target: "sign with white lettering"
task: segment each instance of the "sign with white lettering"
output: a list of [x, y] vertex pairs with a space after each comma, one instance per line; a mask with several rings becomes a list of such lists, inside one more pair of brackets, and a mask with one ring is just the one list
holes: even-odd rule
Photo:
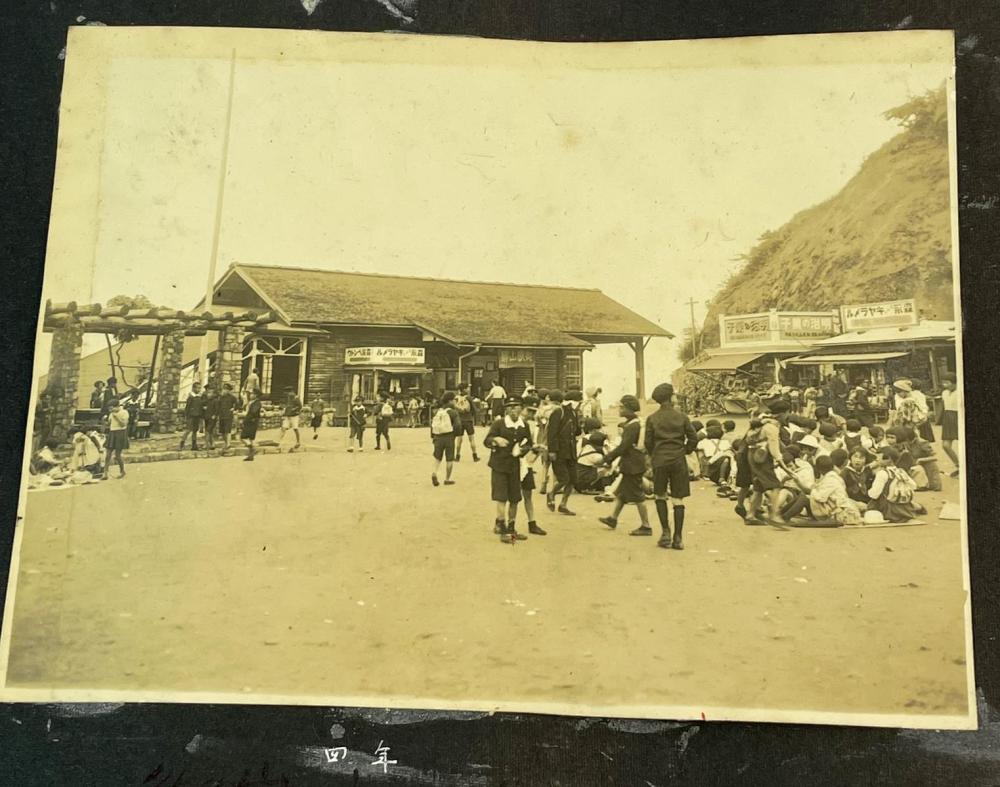
[[917, 324], [920, 320], [914, 299], [901, 300], [857, 305], [841, 306], [843, 330], [847, 332], [879, 327], [900, 327]]
[[394, 365], [421, 366], [425, 364], [425, 349], [414, 347], [357, 347], [345, 349], [345, 364], [351, 366], [390, 366]]
[[827, 338], [835, 335], [834, 315], [830, 313], [804, 314], [779, 314], [779, 330], [781, 339], [818, 339]]
[[723, 317], [723, 346], [733, 343], [750, 342], [760, 342], [769, 340], [769, 330], [770, 318], [768, 314], [754, 315], [730, 317]]
[[500, 369], [515, 368], [530, 368], [534, 366], [534, 355], [533, 350], [527, 349], [500, 349], [498, 352], [498, 366]]

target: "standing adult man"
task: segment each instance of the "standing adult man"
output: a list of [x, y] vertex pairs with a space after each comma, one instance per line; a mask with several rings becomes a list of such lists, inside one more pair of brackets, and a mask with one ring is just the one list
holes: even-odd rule
[[504, 403], [507, 397], [505, 389], [496, 381], [491, 381], [489, 390], [486, 396], [487, 405], [489, 406], [491, 416], [494, 420], [503, 416], [504, 412]]
[[200, 382], [195, 381], [192, 385], [192, 389], [185, 403], [184, 413], [185, 423], [185, 430], [181, 438], [179, 450], [183, 450], [186, 441], [189, 434], [191, 435], [192, 451], [198, 451], [197, 436], [202, 424], [205, 411], [205, 405]]
[[[558, 510], [562, 515], [575, 516], [574, 512], [568, 509], [568, 501], [572, 493], [576, 480], [577, 438], [581, 432], [580, 428], [577, 407], [583, 395], [578, 391], [571, 391], [565, 398], [560, 390], [550, 391], [549, 397], [552, 402], [561, 405], [550, 413], [546, 440], [550, 465], [556, 479], [556, 484], [547, 496], [547, 505], [550, 511]], [[555, 500], [560, 493], [562, 498], [557, 510]]]
[[253, 391], [261, 392], [260, 377], [252, 367], [243, 383], [241, 390], [241, 394], [244, 402], [248, 402]]
[[455, 461], [460, 462], [463, 439], [467, 434], [474, 462], [480, 461], [475, 444], [475, 426], [476, 408], [473, 400], [469, 393], [469, 385], [463, 381], [458, 387], [458, 391], [454, 400], [454, 408], [459, 415], [461, 423], [461, 429], [457, 438], [455, 454]]
[[[663, 531], [657, 545], [663, 548], [683, 549], [682, 535], [685, 518], [685, 500], [690, 494], [690, 478], [687, 465], [686, 455], [695, 451], [698, 437], [687, 415], [673, 407], [673, 386], [668, 383], [661, 383], [654, 388], [651, 398], [661, 406], [646, 419], [644, 446], [651, 459], [656, 510]], [[672, 538], [667, 504], [668, 494], [673, 508], [674, 528]]]

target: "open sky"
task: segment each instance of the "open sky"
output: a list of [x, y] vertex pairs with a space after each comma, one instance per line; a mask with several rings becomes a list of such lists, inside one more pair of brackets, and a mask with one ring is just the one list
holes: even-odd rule
[[[906, 61], [906, 37], [897, 34], [824, 38], [824, 49], [851, 54], [811, 60], [802, 39], [766, 39], [751, 66], [715, 41], [712, 58], [679, 61], [671, 44], [631, 45], [620, 68], [609, 48], [594, 62], [583, 46], [496, 42], [503, 56], [477, 57], [491, 43], [430, 39], [406, 46], [425, 49], [436, 41], [443, 56], [381, 62], [380, 52], [400, 37], [375, 37], [368, 57], [337, 58], [337, 47], [298, 56], [293, 43], [280, 57], [251, 56], [240, 49], [240, 35], [188, 55], [183, 47], [147, 56], [90, 31], [68, 47], [68, 65], [82, 53], [68, 89], [87, 77], [104, 93], [90, 122], [101, 143], [81, 142], [67, 154], [57, 178], [71, 178], [74, 156], [97, 151], [76, 265], [90, 261], [89, 292], [80, 292], [81, 279], [57, 274], [73, 262], [70, 246], [50, 243], [46, 296], [58, 300], [105, 301], [116, 294], [144, 294], [157, 304], [191, 308], [203, 294], [210, 266], [232, 48], [237, 49], [232, 119], [217, 265], [220, 272], [232, 261], [466, 279], [595, 287], [678, 335], [691, 322], [687, 301], [693, 297], [697, 319], [736, 261], [765, 231], [834, 194], [868, 155], [899, 130], [882, 112], [940, 84], [950, 74], [950, 63]], [[587, 384], [601, 385], [610, 397], [632, 388], [631, 351], [601, 348], [586, 360]], [[655, 340], [647, 351], [648, 388], [677, 366], [676, 341]], [[65, 200], [54, 207], [52, 237], [74, 231]], [[886, 63], [886, 35], [900, 44]], [[65, 122], [60, 147], [79, 125]]]

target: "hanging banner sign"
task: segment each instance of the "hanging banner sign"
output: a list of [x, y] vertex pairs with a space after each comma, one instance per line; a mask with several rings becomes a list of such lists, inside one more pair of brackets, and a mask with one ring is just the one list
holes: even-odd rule
[[722, 321], [723, 327], [723, 346], [731, 343], [768, 341], [770, 334], [770, 317], [767, 313], [762, 315], [755, 315], [731, 317], [724, 317]]
[[841, 306], [841, 312], [844, 332], [880, 327], [900, 327], [917, 324], [919, 320], [916, 304], [914, 299], [901, 300], [857, 305]]
[[809, 315], [779, 314], [780, 339], [819, 339], [831, 337], [835, 335], [834, 315], [830, 313], [820, 313]]
[[422, 366], [425, 362], [425, 349], [413, 347], [358, 347], [345, 349], [345, 364], [352, 366], [389, 366], [393, 365]]
[[534, 366], [534, 354], [533, 350], [525, 349], [500, 349], [498, 352], [498, 366], [500, 369], [515, 368], [529, 368]]

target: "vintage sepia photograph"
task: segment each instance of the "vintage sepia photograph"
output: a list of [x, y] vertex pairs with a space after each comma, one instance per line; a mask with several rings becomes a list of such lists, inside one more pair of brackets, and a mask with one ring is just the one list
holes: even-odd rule
[[70, 29], [59, 119], [58, 151], [18, 519], [0, 641], [0, 698], [6, 701], [268, 703], [964, 729], [976, 728], [968, 583], [952, 32], [922, 31], [621, 43], [551, 43], [392, 34], [83, 26]]

